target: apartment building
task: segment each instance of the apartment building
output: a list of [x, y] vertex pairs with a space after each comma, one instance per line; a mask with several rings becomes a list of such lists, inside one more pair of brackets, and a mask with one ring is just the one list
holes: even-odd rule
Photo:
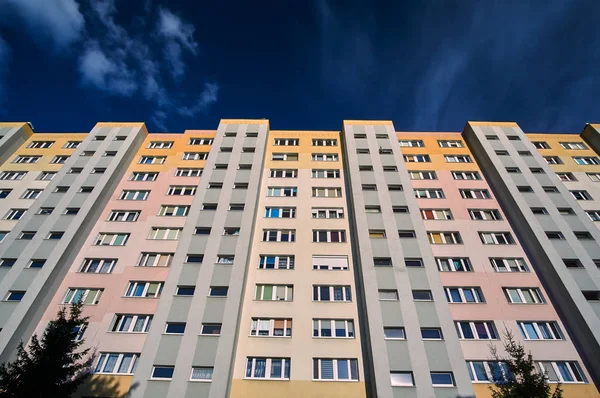
[[507, 374], [505, 365], [490, 360], [489, 343], [501, 349], [503, 332], [508, 331], [531, 352], [539, 370], [547, 373], [551, 383], [561, 382], [566, 397], [599, 397], [599, 385], [600, 245], [600, 187], [600, 125], [586, 125], [582, 134], [525, 134], [516, 123], [468, 122], [463, 132], [397, 132], [390, 121], [343, 121], [341, 131], [272, 131], [267, 120], [223, 119], [216, 130], [190, 130], [177, 134], [149, 134], [143, 123], [99, 123], [87, 134], [34, 133], [28, 123], [0, 123], [0, 358], [11, 360], [18, 342], [42, 331], [60, 308], [82, 299], [91, 323], [76, 335], [96, 351], [91, 379], [76, 395], [88, 397], [281, 397], [489, 397], [490, 380]]

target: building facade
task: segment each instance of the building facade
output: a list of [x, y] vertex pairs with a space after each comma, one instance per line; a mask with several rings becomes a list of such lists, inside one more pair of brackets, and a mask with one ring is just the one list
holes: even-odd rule
[[531, 352], [540, 372], [546, 372], [551, 384], [562, 383], [565, 397], [599, 397], [600, 369], [600, 125], [586, 125], [581, 134], [525, 134], [516, 123], [468, 122], [463, 132], [434, 133], [396, 132], [390, 121], [343, 121], [341, 131], [271, 131], [268, 120], [222, 120], [215, 131], [187, 130], [181, 134], [148, 134], [144, 123], [99, 123], [87, 134], [34, 133], [28, 123], [0, 123], [0, 360], [12, 360], [18, 342], [42, 331], [60, 308], [81, 300], [90, 325], [76, 334], [95, 350], [92, 378], [76, 395], [87, 397], [489, 397], [490, 380], [507, 373], [504, 364], [491, 360], [490, 343], [502, 354], [503, 334], [509, 332]]

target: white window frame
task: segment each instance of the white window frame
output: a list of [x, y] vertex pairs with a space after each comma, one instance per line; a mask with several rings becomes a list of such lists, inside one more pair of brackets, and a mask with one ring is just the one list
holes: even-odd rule
[[341, 173], [339, 169], [312, 169], [312, 178], [327, 179], [336, 178], [340, 178]]
[[[84, 303], [86, 305], [97, 305], [102, 295], [104, 288], [68, 288], [66, 293], [61, 301], [62, 304], [72, 304], [76, 301], [72, 300], [76, 297], [76, 293], [80, 291], [84, 291], [79, 301]], [[93, 295], [91, 303], [87, 304], [85, 303], [89, 295]]]
[[[329, 319], [313, 318], [313, 332], [312, 337], [315, 338], [338, 339], [351, 339], [355, 338], [356, 334], [356, 329], [354, 324], [354, 320], [350, 319]], [[338, 332], [337, 324], [342, 322], [344, 326], [343, 330], [344, 332], [344, 336], [337, 336], [337, 330]], [[323, 334], [323, 330], [328, 330], [332, 333], [328, 336]], [[317, 331], [317, 335], [315, 337], [315, 331]]]
[[437, 180], [437, 175], [435, 171], [409, 171], [409, 176], [411, 180]]
[[434, 188], [416, 188], [415, 187], [414, 192], [416, 198], [425, 199], [423, 198], [431, 199], [429, 198], [437, 199], [441, 199], [445, 198], [444, 194], [442, 189]]
[[448, 163], [472, 163], [472, 158], [468, 155], [444, 155], [445, 161]]
[[312, 262], [313, 270], [349, 270], [349, 265], [348, 256], [322, 255], [312, 255]]
[[[435, 259], [438, 266], [438, 270], [441, 272], [472, 272], [473, 268], [469, 258], [465, 257], [436, 257]], [[459, 261], [463, 268], [464, 269], [459, 271], [456, 267], [455, 261]], [[444, 262], [448, 264], [446, 268], [443, 264]]]
[[[340, 303], [343, 302], [352, 302], [351, 285], [313, 285], [313, 296], [312, 301], [317, 302], [336, 302]], [[321, 299], [321, 290], [324, 288], [328, 289], [329, 293], [329, 300]], [[341, 289], [342, 296], [342, 300], [335, 300], [335, 292], [337, 289]]]
[[[263, 241], [266, 242], [295, 242], [295, 238], [296, 230], [294, 229], [263, 229]], [[276, 240], [268, 240], [264, 238], [270, 238], [270, 232], [272, 232], [275, 231], [276, 233]], [[289, 235], [288, 236], [288, 240], [282, 240], [282, 235], [284, 235], [285, 234]]]
[[342, 197], [342, 194], [341, 187], [312, 187], [312, 197], [332, 197], [337, 198]]
[[[470, 304], [473, 303], [486, 303], [485, 298], [482, 291], [480, 287], [463, 287], [453, 286], [451, 287], [444, 287], [444, 289], [448, 303]], [[459, 296], [461, 301], [453, 301], [454, 299], [450, 291], [452, 289], [458, 289]], [[464, 293], [466, 291], [470, 291], [475, 301], [467, 301], [466, 297]]]
[[[152, 322], [153, 316], [152, 314], [115, 314], [115, 318], [111, 324], [111, 328], [108, 330], [112, 333], [133, 333], [138, 334], [148, 333], [148, 331]], [[141, 330], [139, 331], [134, 330], [138, 324], [139, 321], [141, 321]], [[125, 329], [126, 330], [119, 330], [125, 325], [130, 318], [131, 320]]]
[[[0, 173], [0, 180], [10, 180], [15, 181], [22, 180], [23, 178], [27, 173], [27, 171], [4, 171]], [[41, 176], [45, 173], [47, 173], [48, 172], [43, 172], [39, 175]], [[44, 178], [38, 178], [38, 180], [42, 180]], [[54, 175], [55, 173], [51, 174]]]
[[[557, 321], [517, 321], [517, 323], [524, 339], [525, 340], [531, 340], [535, 341], [540, 340], [564, 340], [564, 336]], [[537, 335], [537, 337], [531, 336], [528, 330], [525, 326], [525, 324], [531, 324], [532, 327]], [[551, 338], [544, 338], [543, 336], [544, 334], [539, 326], [542, 324], [551, 336]]]
[[[255, 287], [254, 301], [279, 301], [292, 302], [294, 297], [294, 289], [293, 285], [273, 284], [256, 284]], [[265, 287], [271, 287], [272, 294], [271, 299], [265, 298]], [[281, 296], [278, 294], [281, 293], [279, 288], [283, 288], [283, 295]]]
[[298, 175], [298, 170], [296, 169], [270, 169], [270, 172], [269, 177], [272, 178], [296, 178]]
[[[246, 357], [246, 366], [244, 370], [244, 379], [265, 380], [265, 379], [274, 380], [290, 380], [289, 374], [286, 378], [286, 368], [291, 372], [291, 358], [259, 357]], [[271, 369], [273, 360], [281, 360], [281, 377], [271, 377]], [[265, 360], [265, 366], [264, 373], [265, 377], [258, 377], [254, 376], [256, 364], [257, 360]], [[248, 376], [248, 369], [250, 372], [250, 376]], [[250, 368], [247, 367], [250, 363]]]
[[36, 178], [37, 180], [48, 181], [52, 181], [54, 177], [55, 177], [57, 173], [56, 172], [48, 171], [42, 171], [38, 177]]
[[171, 185], [173, 186], [169, 186], [169, 188], [167, 192], [167, 195], [172, 196], [191, 196], [195, 195], [196, 191], [196, 186], [178, 185]]
[[41, 156], [33, 155], [18, 155], [12, 162], [12, 163], [21, 164], [34, 164], [38, 162], [41, 158]]
[[203, 138], [193, 137], [189, 139], [188, 144], [189, 145], [212, 145], [214, 141], [213, 142], [213, 138]]
[[[263, 337], [286, 338], [292, 338], [293, 322], [292, 318], [258, 318], [254, 317], [251, 321], [250, 331], [249, 336], [254, 337]], [[282, 335], [275, 335], [275, 321], [283, 321], [284, 325]], [[262, 332], [266, 331], [268, 334], [260, 334], [262, 330]]]
[[165, 160], [166, 160], [166, 156], [141, 156], [139, 161], [138, 164], [164, 164]]
[[[258, 269], [294, 269], [295, 259], [295, 255], [259, 255], [259, 262]], [[267, 267], [267, 264], [272, 263], [268, 259], [272, 258], [273, 260], [274, 267], [272, 268]]]
[[[211, 382], [213, 377], [214, 367], [204, 366], [196, 366], [192, 367], [192, 372], [191, 372], [189, 381], [194, 382]], [[195, 370], [199, 370], [199, 375], [209, 374], [209, 377], [200, 377], [194, 378], [194, 374]], [[201, 373], [203, 372], [208, 372], [206, 373]]]
[[438, 144], [440, 148], [460, 148], [464, 147], [462, 140], [437, 140]]
[[570, 172], [558, 172], [560, 173], [556, 173], [556, 174], [561, 181], [566, 182], [572, 182], [577, 181], [576, 177]]
[[562, 164], [560, 157], [556, 156], [544, 156], [544, 158], [549, 165], [557, 165]]
[[130, 181], [155, 181], [157, 178], [159, 173], [157, 172], [133, 172], [130, 178]]
[[299, 153], [272, 153], [272, 157], [271, 160], [274, 161], [298, 161], [299, 157]]
[[430, 156], [426, 154], [412, 154], [408, 155], [403, 155], [404, 161], [407, 163], [427, 163], [431, 162]]
[[600, 173], [586, 173], [588, 177], [589, 177], [591, 181], [596, 182], [600, 182]]
[[314, 161], [335, 162], [339, 161], [339, 157], [338, 153], [312, 153], [311, 157], [313, 162]]
[[208, 157], [209, 153], [207, 152], [184, 152], [182, 156], [182, 160], [190, 160], [194, 161], [199, 160], [206, 160]]
[[[344, 243], [347, 241], [346, 230], [319, 230], [313, 229], [313, 238], [312, 243]], [[333, 241], [332, 238], [332, 233], [336, 231], [339, 235], [339, 240]], [[321, 242], [320, 238], [320, 232], [326, 232], [326, 240]]]
[[326, 208], [312, 207], [311, 211], [311, 215], [313, 219], [344, 219], [344, 208]]
[[[183, 217], [187, 216], [189, 212], [190, 206], [188, 205], [161, 205], [161, 207], [158, 214], [160, 216]], [[183, 210], [183, 214], [178, 214], [180, 211], [181, 208]]]
[[152, 227], [149, 235], [147, 239], [156, 240], [178, 240], [180, 236], [182, 231], [182, 227]]
[[[108, 221], [115, 222], [136, 222], [139, 217], [141, 211], [137, 210], [112, 210], [108, 218]], [[129, 219], [130, 215], [133, 215], [133, 219]]]
[[141, 267], [169, 267], [173, 261], [174, 253], [154, 252], [142, 252], [136, 266]]
[[134, 200], [143, 201], [147, 200], [148, 197], [150, 192], [149, 190], [123, 190], [119, 196], [119, 200]]
[[[130, 233], [99, 233], [94, 245], [103, 246], [125, 246], [130, 236]], [[122, 244], [118, 245], [113, 244], [120, 239], [122, 240]]]
[[593, 199], [589, 193], [585, 190], [573, 190], [569, 192], [571, 193], [571, 195], [577, 200], [588, 201], [593, 200]]
[[62, 164], [66, 163], [70, 156], [64, 155], [57, 155], [52, 159], [50, 163], [53, 164]]
[[55, 141], [33, 141], [26, 147], [29, 148], [42, 149], [46, 149], [51, 148]]
[[479, 232], [480, 239], [483, 245], [507, 245], [516, 244], [515, 240], [510, 232]]
[[[93, 258], [85, 258], [78, 272], [83, 273], [97, 273], [108, 274], [112, 273], [113, 269], [117, 262], [117, 259]], [[94, 272], [89, 272], [90, 268], [94, 262], [99, 262]]]
[[[265, 206], [265, 218], [296, 218], [296, 207], [283, 207]], [[276, 216], [272, 216], [276, 212], [279, 214]]]
[[600, 210], [586, 210], [586, 214], [587, 214], [591, 221], [600, 221]]
[[268, 187], [267, 192], [267, 197], [296, 197], [297, 195], [297, 187], [293, 187], [289, 186], [291, 187]]
[[299, 144], [299, 138], [275, 138], [274, 141], [273, 146], [298, 146]]
[[[546, 302], [539, 288], [519, 287], [505, 287], [503, 289], [506, 297], [509, 303], [514, 304], [545, 304]], [[528, 291], [530, 295], [534, 301], [533, 303], [527, 302], [523, 291]], [[509, 293], [509, 291], [514, 291], [519, 297], [521, 301], [517, 302], [513, 301], [513, 297]]]
[[39, 196], [43, 191], [42, 189], [27, 189], [23, 194], [21, 197], [21, 199], [37, 199]]
[[[493, 321], [471, 321], [463, 320], [461, 321], [455, 321], [455, 327], [457, 331], [458, 338], [462, 340], [498, 340], [499, 335], [496, 329]], [[464, 337], [464, 334], [462, 329], [461, 324], [468, 324], [474, 337], [472, 338], [468, 338]], [[477, 323], [482, 323], [488, 337], [484, 338], [480, 338], [475, 324]], [[496, 337], [490, 337], [494, 335]]]
[[423, 141], [421, 140], [399, 140], [398, 142], [400, 147], [423, 147], [425, 146]]
[[168, 149], [172, 148], [174, 142], [172, 141], [150, 141], [147, 148], [150, 149]]
[[[490, 258], [490, 261], [495, 272], [529, 272], [528, 266], [523, 258], [511, 257], [505, 258]], [[517, 270], [514, 270], [510, 263], [514, 263], [514, 268], [517, 268]]]
[[338, 142], [337, 139], [312, 139], [312, 146], [338, 146]]
[[[420, 209], [420, 212], [423, 220], [453, 220], [453, 216], [451, 210], [449, 209]], [[433, 214], [433, 218], [427, 218], [426, 213], [426, 212], [431, 211]]]
[[[134, 298], [158, 298], [161, 296], [162, 290], [164, 286], [164, 282], [160, 281], [129, 281], [125, 292], [123, 297]], [[142, 295], [136, 295], [134, 294], [138, 286], [144, 286], [142, 293]], [[151, 294], [148, 293], [151, 286], [156, 284], [158, 285], [155, 293]]]
[[[556, 376], [558, 380], [549, 380], [550, 383], [556, 383], [557, 381], [563, 384], [580, 384], [587, 383], [587, 380], [578, 362], [574, 361], [537, 361], [539, 369], [544, 373], [548, 371], [543, 363], [550, 363]], [[566, 381], [563, 376], [558, 367], [557, 363], [564, 363], [568, 368], [571, 378], [576, 380], [575, 381]], [[582, 380], [577, 380], [577, 374], [579, 374]]]
[[463, 199], [491, 199], [491, 195], [487, 189], [460, 189], [460, 194]]
[[[500, 214], [499, 210], [495, 209], [468, 209], [471, 220], [482, 221], [495, 221], [502, 220], [501, 214]], [[476, 215], [480, 215], [478, 219]]]
[[[357, 382], [360, 378], [358, 366], [358, 360], [353, 358], [313, 358], [313, 380], [323, 381], [352, 382]], [[323, 378], [322, 371], [322, 361], [332, 361], [333, 378], [329, 379]], [[339, 365], [342, 361], [346, 362], [346, 367], [349, 378], [347, 379], [340, 379], [339, 376], [338, 369]], [[356, 370], [356, 378], [352, 378], [352, 373], [353, 363]], [[314, 374], [315, 370], [318, 371], [316, 375]]]
[[203, 169], [201, 168], [177, 168], [175, 174], [175, 176], [180, 177], [199, 177], [202, 175]]
[[577, 157], [573, 157], [574, 162], [579, 165], [600, 165], [600, 160], [598, 157], [594, 156], [581, 156]]
[[[140, 354], [136, 353], [123, 353], [103, 352], [99, 354], [98, 359], [95, 364], [94, 369], [92, 372], [94, 374], [98, 374], [133, 375]], [[128, 367], [126, 372], [117, 372], [121, 366], [126, 355], [132, 355], [132, 360]], [[108, 358], [115, 355], [118, 356], [113, 368], [113, 371], [102, 371], [97, 369], [105, 369], [108, 362]]]
[[14, 221], [19, 220], [27, 213], [28, 209], [16, 208], [11, 208], [7, 213], [4, 218], [6, 220], [10, 220]]
[[[458, 231], [428, 231], [427, 234], [430, 244], [462, 244], [463, 240]], [[439, 234], [441, 242], [435, 242], [434, 236]]]

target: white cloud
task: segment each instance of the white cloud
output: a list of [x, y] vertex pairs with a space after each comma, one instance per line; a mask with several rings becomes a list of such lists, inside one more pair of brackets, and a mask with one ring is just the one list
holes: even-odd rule
[[79, 68], [84, 84], [93, 86], [96, 88], [109, 93], [125, 96], [131, 96], [137, 89], [137, 84], [132, 73], [120, 62], [109, 59], [96, 43], [91, 43], [85, 50], [79, 61]]
[[192, 105], [188, 106], [183, 106], [178, 109], [178, 113], [183, 116], [192, 117], [196, 115], [201, 112], [205, 112], [208, 108], [211, 105], [217, 101], [219, 88], [218, 84], [214, 83], [205, 83], [203, 91], [199, 97]]
[[[4, 86], [5, 84], [5, 78], [9, 68], [9, 64], [12, 52], [10, 48], [4, 39], [0, 36], [0, 105], [3, 102], [4, 96], [6, 90]], [[0, 116], [3, 112], [0, 108]]]
[[0, 20], [8, 21], [9, 16], [15, 13], [25, 21], [32, 38], [36, 40], [49, 38], [58, 49], [63, 48], [80, 39], [83, 33], [85, 23], [83, 15], [76, 0], [3, 0], [4, 4], [0, 13]]
[[198, 55], [198, 44], [193, 37], [195, 29], [193, 25], [184, 22], [177, 16], [168, 10], [161, 7], [159, 10], [159, 17], [156, 28], [157, 33], [164, 41], [164, 53], [165, 61], [171, 65], [170, 71], [172, 75], [176, 80], [181, 78], [185, 73], [185, 64], [183, 60], [183, 49], [187, 49], [192, 55]]

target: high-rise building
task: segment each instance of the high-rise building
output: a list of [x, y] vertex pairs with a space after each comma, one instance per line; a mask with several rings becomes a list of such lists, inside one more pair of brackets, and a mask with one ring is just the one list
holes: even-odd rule
[[42, 331], [60, 308], [81, 300], [90, 323], [76, 335], [96, 351], [91, 379], [76, 395], [86, 397], [336, 397], [489, 397], [492, 378], [510, 376], [504, 363], [491, 360], [490, 343], [503, 355], [503, 334], [508, 332], [532, 354], [539, 372], [545, 372], [551, 384], [562, 383], [565, 397], [600, 397], [600, 157], [600, 125], [586, 125], [581, 134], [525, 134], [516, 123], [468, 122], [462, 132], [396, 132], [390, 121], [343, 121], [341, 131], [271, 131], [268, 120], [222, 120], [216, 131], [188, 130], [181, 134], [148, 134], [144, 123], [98, 123], [90, 133], [34, 133], [28, 123], [0, 123], [0, 361], [13, 360], [18, 342]]

